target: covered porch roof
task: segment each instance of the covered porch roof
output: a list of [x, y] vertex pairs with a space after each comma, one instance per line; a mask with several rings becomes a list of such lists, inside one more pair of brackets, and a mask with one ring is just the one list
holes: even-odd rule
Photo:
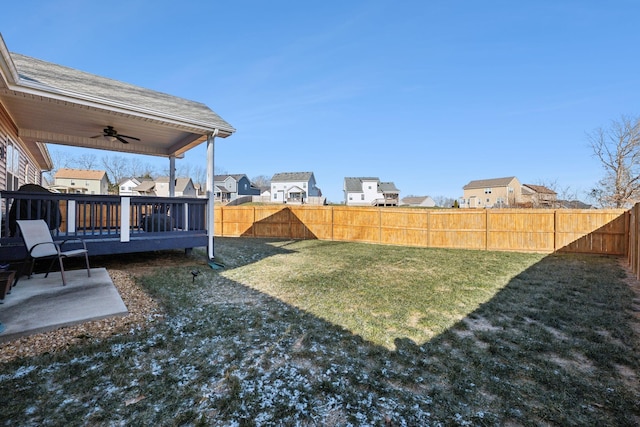
[[[15, 53], [10, 53], [0, 34], [0, 114], [6, 115], [15, 126], [15, 131], [43, 170], [51, 169], [52, 165], [44, 143], [50, 143], [128, 153], [168, 157], [181, 157], [183, 153], [207, 140], [209, 134], [224, 138], [235, 132], [234, 128], [204, 104], [95, 75]], [[105, 129], [110, 126], [121, 135], [132, 136], [140, 140], [126, 138], [126, 144], [115, 138], [103, 135]]]

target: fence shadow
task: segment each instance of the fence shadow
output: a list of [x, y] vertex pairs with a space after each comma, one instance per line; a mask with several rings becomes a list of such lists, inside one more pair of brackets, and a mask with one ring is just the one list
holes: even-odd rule
[[[556, 230], [557, 252], [572, 253], [585, 253], [611, 255], [626, 255], [628, 251], [629, 239], [629, 212], [624, 212], [605, 224], [593, 230], [586, 232], [583, 230], [566, 227]], [[589, 226], [585, 230], [590, 230]]]
[[243, 237], [254, 237], [302, 239], [317, 239], [317, 237], [305, 223], [289, 208], [285, 207], [263, 218], [257, 220], [245, 231], [240, 235]]

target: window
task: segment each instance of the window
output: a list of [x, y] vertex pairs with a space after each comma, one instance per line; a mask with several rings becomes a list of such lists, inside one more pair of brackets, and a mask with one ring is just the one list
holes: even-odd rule
[[490, 188], [486, 188], [484, 191], [485, 194], [490, 194], [492, 193], [492, 189]]
[[18, 177], [20, 161], [20, 155], [19, 151], [15, 148], [13, 144], [9, 143], [7, 146], [7, 191], [14, 191], [18, 190], [19, 186], [19, 177]]

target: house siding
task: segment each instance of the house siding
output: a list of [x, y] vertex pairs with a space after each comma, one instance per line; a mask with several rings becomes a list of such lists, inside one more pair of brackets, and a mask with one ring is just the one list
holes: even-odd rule
[[521, 189], [521, 185], [517, 178], [514, 177], [508, 181], [480, 186], [474, 186], [470, 188], [465, 187], [461, 207], [473, 208], [513, 207], [522, 201]]
[[[313, 173], [289, 173], [287, 174], [277, 174], [272, 178], [271, 185], [271, 201], [278, 203], [304, 203], [311, 197], [321, 197], [321, 192], [317, 187], [315, 178]], [[291, 177], [300, 175], [301, 179], [291, 178]], [[302, 175], [307, 175], [307, 179], [302, 179]], [[281, 180], [279, 176], [287, 177]]]

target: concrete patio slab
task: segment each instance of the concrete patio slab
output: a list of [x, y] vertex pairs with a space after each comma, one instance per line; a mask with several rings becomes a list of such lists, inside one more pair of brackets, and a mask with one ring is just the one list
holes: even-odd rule
[[43, 274], [34, 274], [31, 279], [22, 277], [0, 305], [0, 322], [5, 328], [0, 334], [0, 342], [5, 342], [23, 336], [56, 329], [60, 327], [108, 317], [127, 314], [127, 309], [105, 268], [92, 268], [90, 278], [85, 269], [79, 270], [65, 271], [67, 286], [62, 286], [60, 272], [52, 272], [46, 279]]

